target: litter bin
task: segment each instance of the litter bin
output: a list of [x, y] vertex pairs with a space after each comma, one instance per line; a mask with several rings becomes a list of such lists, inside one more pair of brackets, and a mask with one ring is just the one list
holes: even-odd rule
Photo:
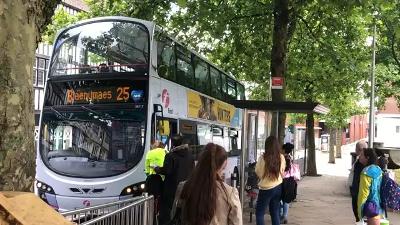
[[321, 136], [321, 151], [329, 151], [329, 143], [330, 135], [328, 134], [324, 134], [322, 135]]

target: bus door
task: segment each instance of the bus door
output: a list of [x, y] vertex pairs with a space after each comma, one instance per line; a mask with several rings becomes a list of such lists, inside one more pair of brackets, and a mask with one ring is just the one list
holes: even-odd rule
[[178, 120], [164, 117], [156, 117], [156, 127], [155, 131], [154, 140], [158, 140], [162, 142], [167, 147], [165, 148], [170, 149], [171, 144], [170, 140], [172, 135], [178, 134], [178, 130], [177, 121]]

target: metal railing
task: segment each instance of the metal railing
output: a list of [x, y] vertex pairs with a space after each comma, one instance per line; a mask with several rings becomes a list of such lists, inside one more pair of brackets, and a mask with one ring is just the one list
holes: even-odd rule
[[80, 209], [75, 210], [62, 213], [62, 214], [66, 219], [79, 225], [148, 225], [152, 225], [153, 221], [154, 209], [154, 201], [153, 196], [147, 196], [147, 194], [142, 196], [124, 200]]

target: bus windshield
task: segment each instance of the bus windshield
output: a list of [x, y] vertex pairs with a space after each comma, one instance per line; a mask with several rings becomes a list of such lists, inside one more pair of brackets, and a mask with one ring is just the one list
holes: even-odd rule
[[148, 74], [149, 54], [149, 35], [147, 30], [144, 25], [128, 22], [119, 22], [115, 21], [111, 22], [104, 21], [102, 22], [94, 22], [69, 29], [60, 34], [55, 43], [55, 47], [50, 76], [65, 75], [74, 75], [79, 74], [128, 72], [142, 74]]
[[132, 108], [126, 109], [121, 108], [107, 109], [97, 109], [93, 110], [88, 106], [64, 106], [65, 110], [57, 110], [58, 107], [50, 106], [43, 108], [41, 138], [41, 155], [44, 162], [50, 169], [60, 174], [77, 177], [91, 178], [111, 176], [123, 173], [134, 167], [142, 158], [144, 151], [145, 125], [145, 110]]

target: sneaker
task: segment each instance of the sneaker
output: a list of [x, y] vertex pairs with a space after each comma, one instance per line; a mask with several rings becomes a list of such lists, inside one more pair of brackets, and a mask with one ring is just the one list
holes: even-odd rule
[[288, 223], [288, 219], [287, 218], [283, 218], [282, 220], [281, 218], [280, 224], [287, 224]]

